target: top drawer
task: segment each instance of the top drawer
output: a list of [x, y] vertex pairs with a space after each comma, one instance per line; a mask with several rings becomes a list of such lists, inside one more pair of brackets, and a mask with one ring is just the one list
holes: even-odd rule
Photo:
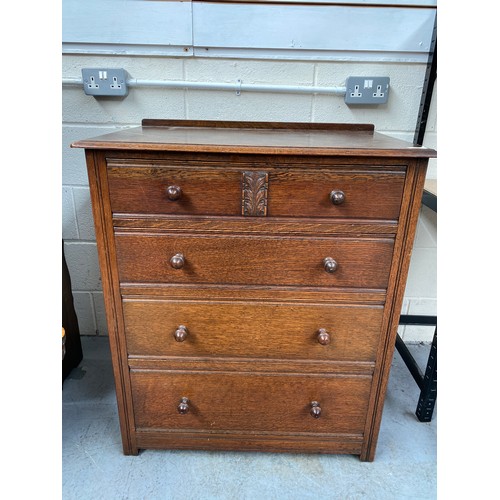
[[[194, 215], [341, 218], [398, 219], [405, 175], [404, 171], [379, 171], [365, 167], [339, 167], [334, 169], [266, 168], [264, 164], [254, 169], [239, 169], [228, 164], [223, 168], [183, 168], [157, 162], [125, 166], [119, 166], [112, 163], [108, 166], [108, 178], [112, 213], [164, 215]], [[332, 203], [332, 192], [336, 192], [337, 204]]]

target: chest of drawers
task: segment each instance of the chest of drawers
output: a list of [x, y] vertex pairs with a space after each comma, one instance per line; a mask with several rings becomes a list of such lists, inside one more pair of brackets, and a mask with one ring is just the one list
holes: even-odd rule
[[137, 454], [141, 448], [286, 451], [357, 454], [364, 461], [373, 461], [428, 158], [436, 156], [432, 149], [421, 148], [375, 133], [372, 125], [247, 123], [231, 122], [144, 120], [142, 126], [78, 142], [72, 146], [85, 148], [116, 387], [124, 454]]

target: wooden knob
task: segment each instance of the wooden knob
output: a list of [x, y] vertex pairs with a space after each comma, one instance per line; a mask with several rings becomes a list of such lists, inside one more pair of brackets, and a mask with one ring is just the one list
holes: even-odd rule
[[179, 325], [179, 326], [175, 331], [173, 335], [175, 340], [178, 342], [183, 342], [186, 338], [188, 334], [188, 332], [187, 328], [183, 325]]
[[184, 266], [185, 262], [185, 258], [184, 258], [183, 254], [179, 253], [170, 258], [170, 263], [171, 267], [175, 269], [180, 269]]
[[343, 191], [337, 190], [333, 190], [330, 194], [330, 199], [333, 205], [340, 205], [344, 203], [345, 199], [345, 194]]
[[178, 406], [177, 407], [178, 412], [183, 415], [188, 413], [189, 411], [189, 404], [188, 406], [189, 401], [187, 397], [182, 397]]
[[310, 411], [310, 415], [314, 418], [319, 418], [321, 414], [321, 408], [319, 402], [315, 401], [312, 401], [310, 404], [311, 407]]
[[172, 186], [168, 186], [166, 189], [166, 193], [169, 200], [174, 201], [178, 200], [181, 198], [182, 194], [182, 190], [179, 186], [173, 185]]
[[318, 330], [317, 337], [318, 342], [322, 345], [326, 345], [330, 344], [331, 340], [330, 334], [328, 333], [326, 329], [322, 328]]
[[337, 270], [338, 266], [337, 262], [332, 258], [330, 257], [326, 257], [323, 261], [323, 265], [326, 272], [331, 273], [333, 273]]

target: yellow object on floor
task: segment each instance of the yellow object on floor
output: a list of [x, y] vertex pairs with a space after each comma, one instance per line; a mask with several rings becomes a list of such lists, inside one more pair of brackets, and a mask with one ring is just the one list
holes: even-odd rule
[[65, 347], [65, 343], [66, 339], [65, 330], [63, 326], [62, 329], [62, 359], [64, 359], [66, 351]]

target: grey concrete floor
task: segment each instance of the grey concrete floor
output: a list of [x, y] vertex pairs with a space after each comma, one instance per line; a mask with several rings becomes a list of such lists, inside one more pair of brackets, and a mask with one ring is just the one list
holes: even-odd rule
[[[108, 342], [107, 338], [82, 337], [84, 359], [63, 383], [62, 398], [62, 496], [63, 500], [122, 500], [210, 500], [253, 500], [270, 499], [297, 500], [322, 498], [335, 500], [366, 499], [396, 500], [411, 499], [431, 500], [436, 498], [437, 481], [436, 434], [437, 408], [431, 423], [420, 423], [414, 413], [420, 392], [397, 352], [394, 357], [375, 460], [371, 463], [362, 463], [356, 456], [342, 455], [278, 454], [270, 453], [142, 450], [137, 457], [123, 456], [122, 451]], [[429, 352], [429, 345], [409, 345], [412, 353], [423, 369]]]

